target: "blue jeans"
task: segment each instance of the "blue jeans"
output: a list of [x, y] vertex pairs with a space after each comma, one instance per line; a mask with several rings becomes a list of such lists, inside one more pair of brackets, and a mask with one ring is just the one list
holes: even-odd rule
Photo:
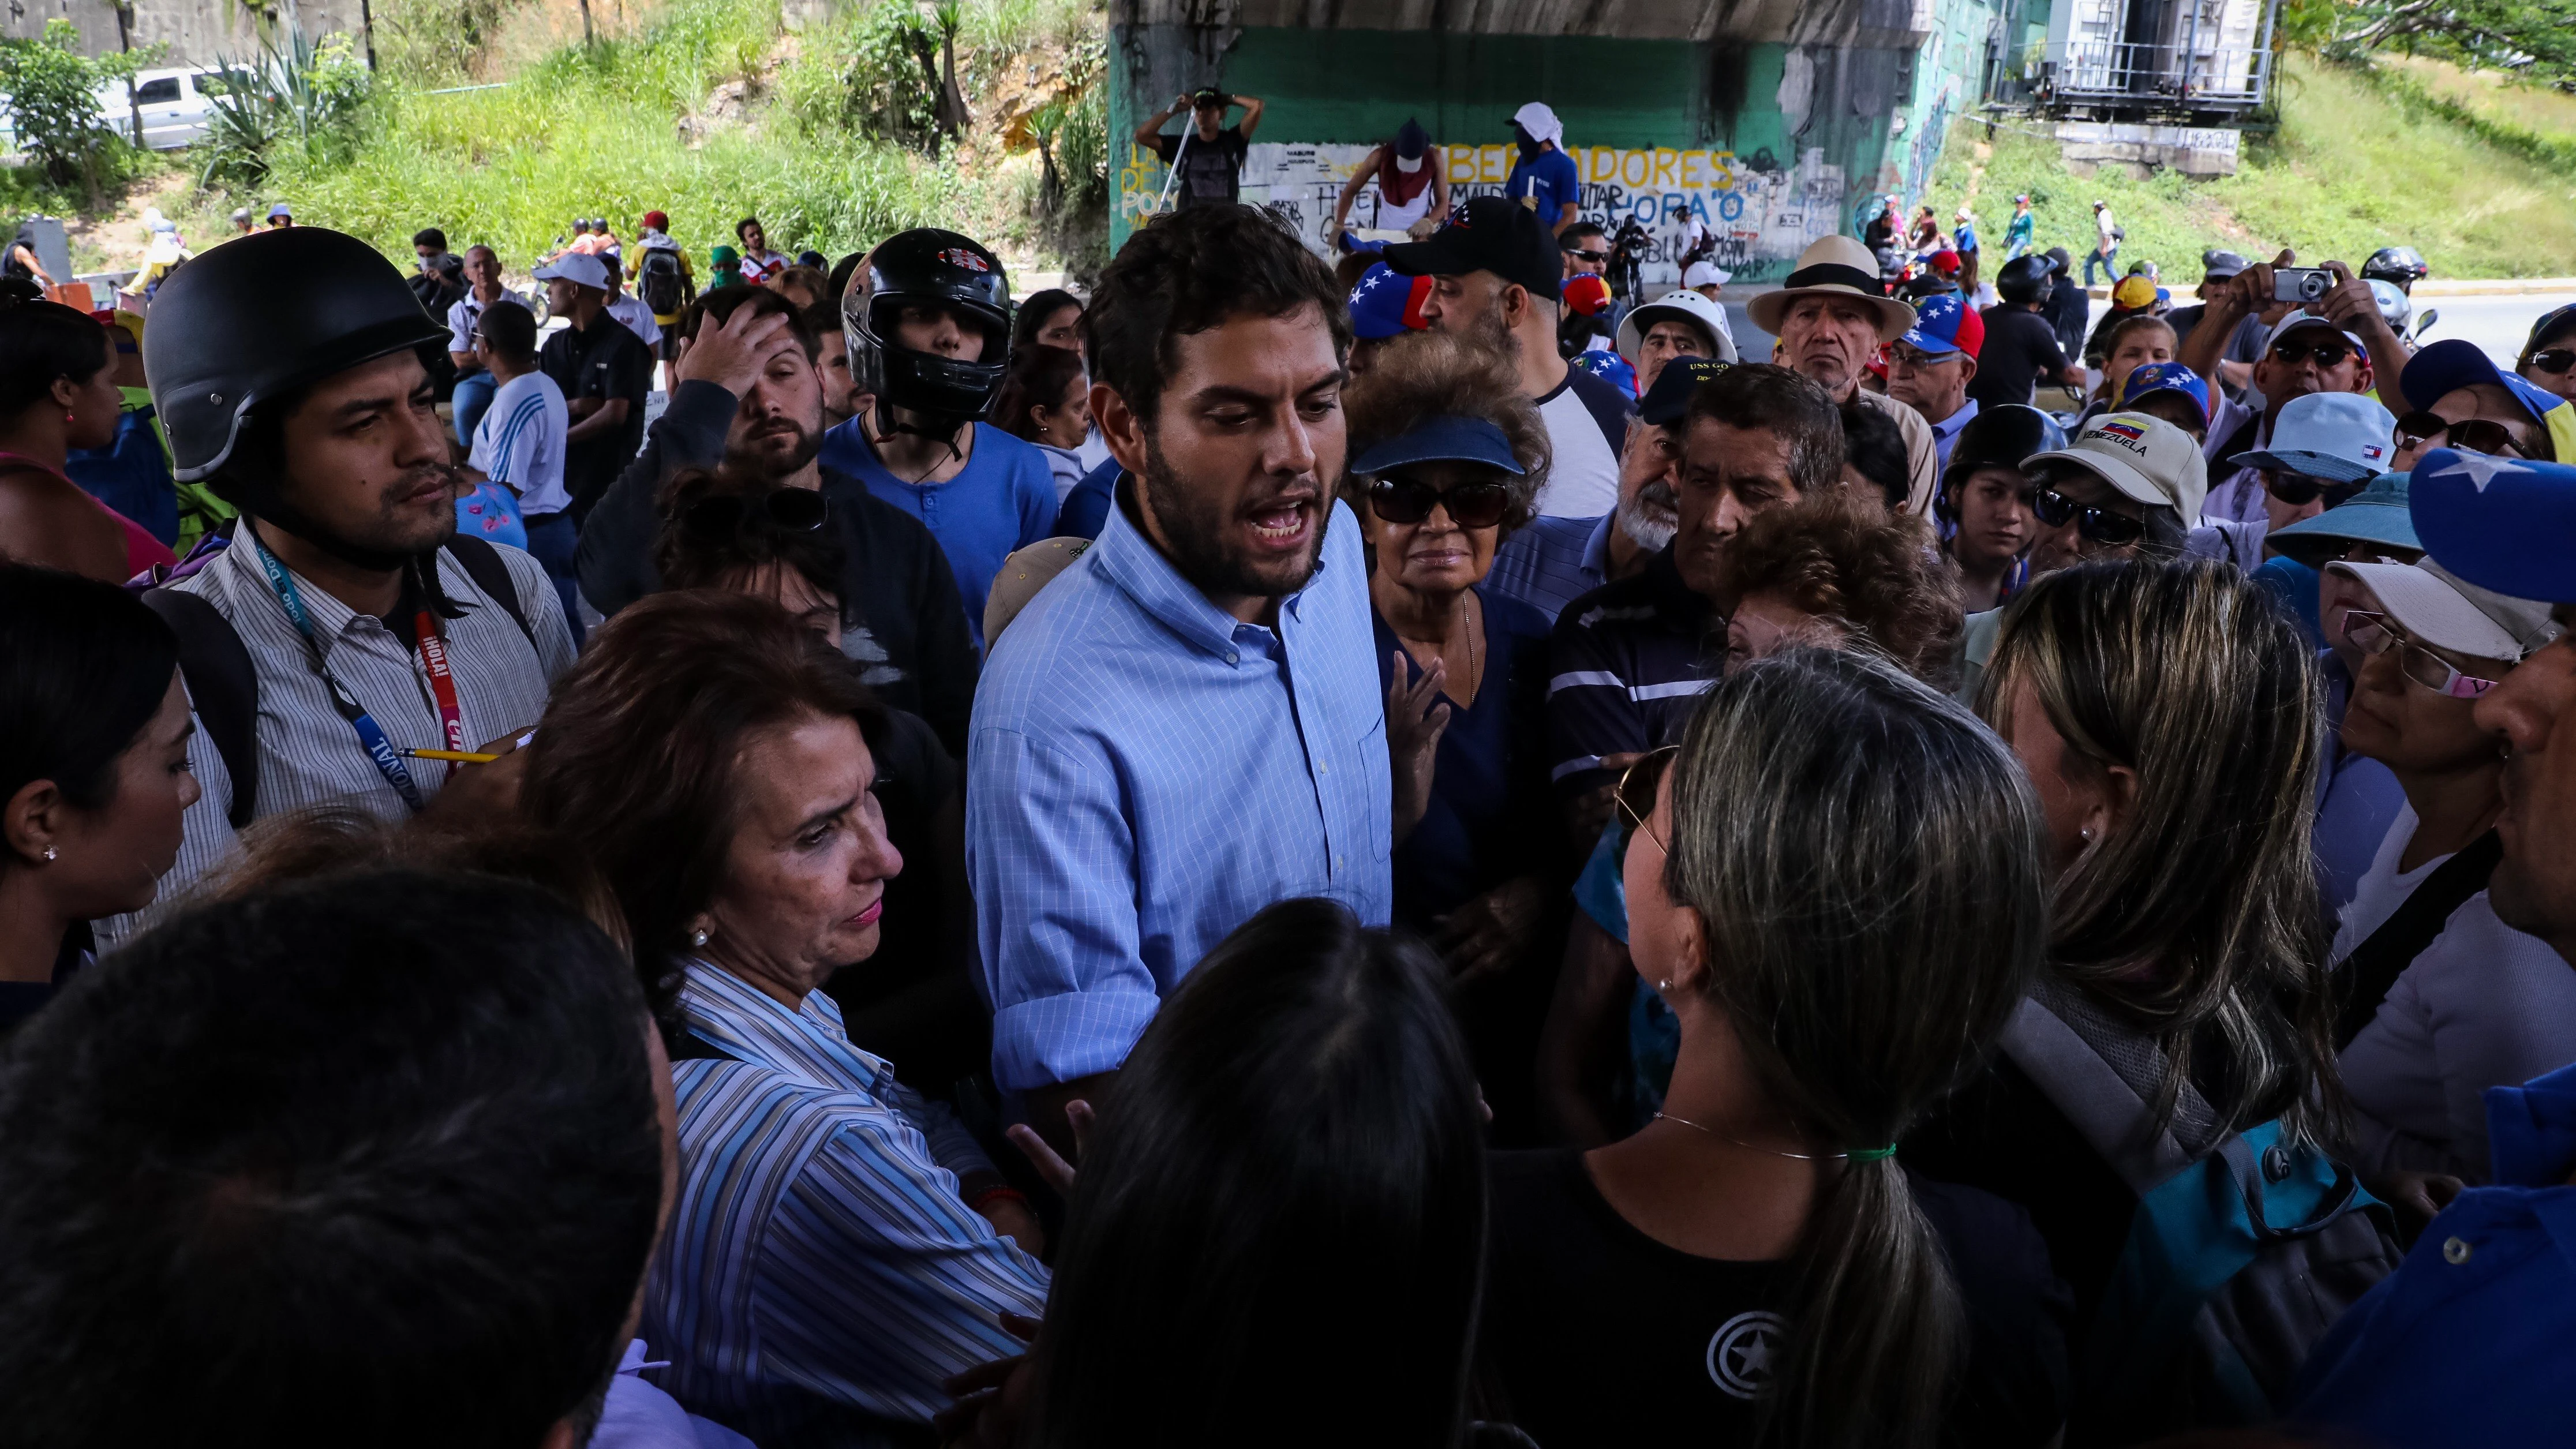
[[583, 643], [584, 631], [580, 613], [577, 570], [578, 528], [568, 511], [526, 517], [524, 523], [530, 555], [539, 561], [556, 588], [576, 648]]
[[2088, 288], [2094, 284], [2096, 262], [2100, 263], [2103, 270], [2115, 285], [2120, 279], [2116, 261], [2118, 247], [2114, 245], [2106, 251], [2099, 249], [2089, 253], [2084, 260], [2085, 284]]
[[475, 428], [496, 394], [498, 384], [489, 370], [479, 370], [458, 379], [452, 393], [452, 410], [456, 434], [459, 444], [471, 448]]

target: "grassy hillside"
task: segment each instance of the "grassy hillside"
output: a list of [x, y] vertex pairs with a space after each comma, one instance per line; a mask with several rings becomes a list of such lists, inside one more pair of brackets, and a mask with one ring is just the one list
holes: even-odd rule
[[[491, 14], [492, 44], [387, 64], [353, 129], [335, 145], [276, 153], [265, 178], [228, 189], [198, 190], [199, 153], [165, 158], [130, 191], [120, 212], [75, 230], [81, 266], [132, 265], [147, 237], [133, 218], [149, 203], [175, 217], [196, 245], [223, 235], [226, 212], [287, 199], [300, 221], [352, 231], [407, 262], [414, 230], [436, 224], [456, 246], [487, 241], [520, 276], [582, 217], [607, 216], [630, 239], [643, 211], [663, 209], [699, 267], [741, 216], [759, 214], [775, 247], [839, 256], [907, 226], [936, 222], [978, 234], [1018, 267], [1050, 269], [1095, 260], [1102, 228], [1063, 224], [1105, 204], [1047, 206], [1034, 129], [1061, 118], [1053, 149], [1068, 189], [1078, 192], [1102, 164], [1103, 15], [1096, 0], [965, 0], [957, 42], [957, 74], [970, 119], [962, 138], [935, 143], [928, 133], [930, 95], [904, 28], [936, 13], [903, 0], [848, 0], [829, 23], [797, 33], [784, 27], [779, 0], [668, 0], [655, 7], [593, 0], [601, 36], [584, 46], [573, 7], [546, 0], [408, 0], [393, 12], [416, 29], [428, 13]], [[438, 91], [501, 73], [478, 89]]]
[[2266, 258], [2286, 245], [2311, 264], [2330, 257], [2355, 262], [2382, 245], [2411, 244], [2423, 252], [2438, 277], [2557, 276], [2576, 274], [2576, 168], [2563, 169], [2502, 146], [2367, 76], [2294, 55], [2283, 68], [2280, 129], [2274, 135], [2247, 134], [2237, 176], [2197, 182], [2168, 171], [2137, 181], [2108, 168], [2089, 178], [2072, 177], [2036, 126], [1998, 127], [1990, 143], [1981, 122], [1956, 123], [1928, 199], [1944, 214], [1968, 196], [1988, 236], [1999, 238], [2017, 192], [2033, 195], [2042, 245], [2064, 244], [2079, 260], [2091, 244], [2090, 201], [2106, 199], [2128, 234], [2121, 260], [2154, 259], [2170, 281], [2197, 282], [2197, 256], [2217, 245]]

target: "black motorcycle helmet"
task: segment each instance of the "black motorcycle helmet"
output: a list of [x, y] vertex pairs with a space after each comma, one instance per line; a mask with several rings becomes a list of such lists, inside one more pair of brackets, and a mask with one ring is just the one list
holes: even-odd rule
[[[956, 232], [922, 227], [898, 234], [878, 246], [868, 259], [863, 286], [842, 301], [848, 351], [855, 387], [877, 397], [882, 427], [892, 430], [891, 409], [905, 409], [928, 419], [921, 433], [948, 439], [960, 425], [983, 420], [1002, 382], [1007, 365], [1011, 318], [1010, 293], [1002, 262], [987, 248]], [[985, 337], [979, 358], [969, 363], [907, 348], [893, 339], [902, 307], [923, 304], [943, 305]]]
[[[444, 345], [449, 330], [425, 312], [404, 274], [374, 248], [352, 236], [319, 227], [300, 226], [256, 232], [211, 249], [171, 273], [156, 293], [143, 343], [144, 362], [178, 482], [196, 482], [216, 473], [231, 456], [249, 411], [328, 377], [395, 352]], [[279, 305], [281, 280], [294, 284], [293, 304]]]
[[2042, 300], [2048, 294], [2053, 268], [2045, 255], [2032, 254], [2019, 257], [2005, 263], [1996, 274], [1995, 286], [1999, 296], [2007, 304], [2024, 305]]
[[2360, 279], [2388, 281], [2402, 292], [2411, 292], [2412, 284], [2429, 274], [2429, 267], [2415, 248], [2402, 246], [2383, 247], [2369, 257], [2360, 271]]
[[1934, 499], [1935, 513], [1943, 522], [1958, 522], [1957, 487], [1979, 467], [2021, 469], [2025, 460], [2040, 453], [2063, 449], [2067, 445], [2064, 430], [2049, 414], [2033, 406], [2014, 404], [1982, 409], [1958, 435]]

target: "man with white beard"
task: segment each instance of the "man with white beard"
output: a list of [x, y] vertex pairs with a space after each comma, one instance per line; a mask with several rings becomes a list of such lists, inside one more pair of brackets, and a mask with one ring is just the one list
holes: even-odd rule
[[1617, 509], [1611, 514], [1588, 518], [1539, 517], [1510, 536], [1499, 549], [1485, 583], [1491, 592], [1529, 604], [1554, 621], [1572, 600], [1611, 581], [1634, 576], [1673, 539], [1677, 524], [1675, 481], [1682, 454], [1683, 425], [1690, 398], [1700, 384], [1732, 365], [1712, 357], [1673, 358], [1660, 372], [1629, 423], [1620, 459]]

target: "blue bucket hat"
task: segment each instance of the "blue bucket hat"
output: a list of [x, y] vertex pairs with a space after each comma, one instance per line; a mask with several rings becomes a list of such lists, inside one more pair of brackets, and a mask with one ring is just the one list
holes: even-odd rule
[[2417, 461], [2409, 510], [2423, 547], [2448, 570], [2474, 585], [2517, 598], [2576, 604], [2576, 466], [2501, 458], [2435, 448]]
[[1424, 419], [1402, 435], [1374, 445], [1349, 463], [1351, 473], [1369, 475], [1428, 461], [1452, 461], [1477, 463], [1517, 476], [1527, 471], [1514, 455], [1502, 430], [1488, 419], [1458, 415], [1437, 415]]
[[2377, 476], [2394, 457], [2395, 420], [2385, 407], [2366, 395], [2344, 393], [2312, 393], [2283, 403], [2274, 419], [2270, 448], [2237, 454], [2225, 460], [2229, 466], [2296, 473], [2343, 482], [2357, 482]]
[[2334, 508], [2266, 534], [2265, 542], [2293, 560], [2316, 568], [2356, 543], [2423, 553], [2410, 510], [2410, 473], [2392, 471], [2373, 478], [2361, 492]]

